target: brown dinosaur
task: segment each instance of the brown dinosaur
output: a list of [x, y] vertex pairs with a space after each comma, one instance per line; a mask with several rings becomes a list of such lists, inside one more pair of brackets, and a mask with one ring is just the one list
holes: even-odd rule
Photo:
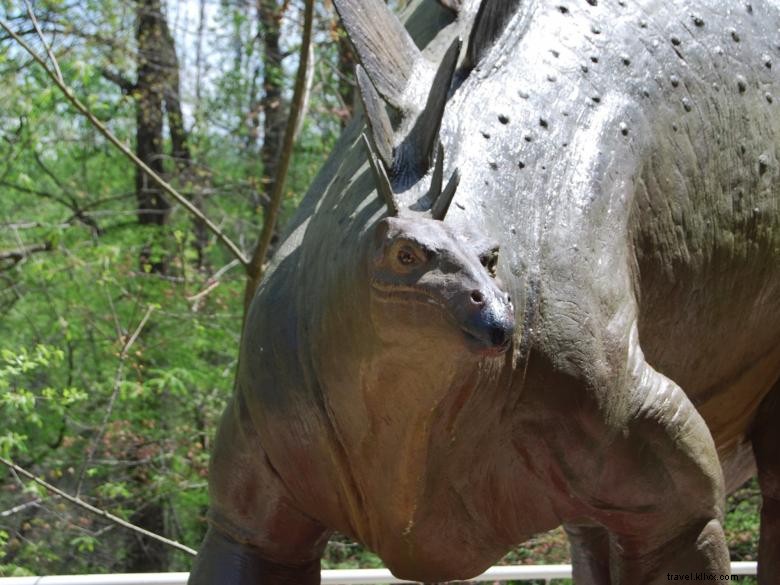
[[301, 205], [252, 304], [242, 342], [236, 389], [219, 429], [210, 475], [211, 526], [190, 579], [190, 584], [318, 584], [320, 557], [331, 530], [344, 532], [376, 551], [398, 577], [431, 582], [474, 577], [527, 537], [563, 524], [570, 536], [576, 584], [666, 584], [669, 575], [700, 571], [719, 579], [730, 571], [722, 524], [724, 494], [757, 473], [762, 493], [759, 583], [780, 584], [780, 111], [780, 7], [776, 1], [668, 0], [499, 0], [411, 3], [405, 29], [380, 0], [334, 0], [361, 62], [357, 75], [365, 112], [347, 129]]

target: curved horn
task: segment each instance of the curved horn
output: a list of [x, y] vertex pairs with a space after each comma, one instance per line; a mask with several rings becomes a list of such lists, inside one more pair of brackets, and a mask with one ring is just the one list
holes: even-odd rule
[[442, 143], [439, 141], [434, 164], [434, 169], [428, 194], [431, 201], [435, 203], [435, 202], [442, 193], [443, 179], [444, 148]]
[[403, 95], [412, 78], [416, 65], [423, 59], [419, 50], [402, 24], [382, 0], [334, 0], [334, 4], [359, 59], [378, 91], [390, 104], [399, 109], [405, 109]]
[[366, 115], [367, 121], [373, 144], [386, 169], [393, 168], [393, 144], [394, 136], [390, 120], [385, 109], [385, 105], [378, 94], [372, 82], [361, 65], [356, 65], [356, 77], [360, 96]]
[[462, 7], [463, 0], [438, 0], [439, 4], [445, 8], [457, 14], [459, 13]]
[[434, 161], [434, 155], [447, 98], [462, 45], [462, 39], [456, 38], [446, 52], [437, 70], [424, 108], [417, 118], [414, 125], [399, 149], [399, 153], [393, 169], [394, 175], [411, 176], [416, 179], [427, 173]]
[[521, 4], [522, 0], [482, 0], [469, 38], [469, 44], [464, 65], [465, 69], [471, 69], [476, 66], [485, 54], [503, 32], [510, 20]]
[[367, 151], [369, 164], [375, 180], [376, 188], [386, 205], [391, 216], [397, 216], [399, 213], [399, 207], [394, 195], [392, 187], [383, 165], [378, 159], [378, 157], [369, 137], [363, 132], [362, 138]]
[[437, 220], [443, 220], [450, 206], [456, 192], [460, 178], [459, 170], [455, 169], [442, 193], [439, 196], [434, 203], [431, 210], [431, 216]]

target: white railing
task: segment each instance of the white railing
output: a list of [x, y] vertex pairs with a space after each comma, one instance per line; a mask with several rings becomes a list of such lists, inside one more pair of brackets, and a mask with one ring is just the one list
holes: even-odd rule
[[[185, 585], [189, 573], [143, 573], [138, 574], [88, 575], [22, 577], [0, 578], [0, 585]], [[514, 580], [543, 580], [547, 583], [554, 579], [571, 578], [571, 565], [522, 565], [520, 566], [497, 566], [470, 580], [476, 582], [490, 582]], [[387, 569], [359, 569], [355, 570], [322, 570], [322, 585], [359, 585], [409, 583], [395, 578]], [[757, 564], [753, 562], [732, 562], [731, 567], [732, 575], [757, 575]]]

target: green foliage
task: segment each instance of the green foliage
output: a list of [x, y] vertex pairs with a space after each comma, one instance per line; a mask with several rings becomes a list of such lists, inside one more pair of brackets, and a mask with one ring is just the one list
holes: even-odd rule
[[[45, 377], [45, 369], [56, 367], [62, 362], [64, 355], [61, 350], [44, 345], [38, 345], [29, 352], [26, 347], [16, 351], [6, 348], [0, 349], [0, 414], [7, 423], [0, 433], [0, 455], [8, 458], [23, 453], [29, 455], [31, 450], [39, 448], [40, 443], [48, 444], [56, 438], [57, 429], [61, 428], [62, 424], [50, 424], [62, 419], [69, 408], [87, 399], [87, 394], [82, 390], [72, 387], [56, 388], [40, 384]], [[29, 438], [35, 435], [35, 444], [29, 445]]]
[[[191, 217], [176, 207], [162, 226], [138, 224], [135, 168], [70, 107], [42, 71], [8, 40], [0, 43], [0, 253], [38, 245], [42, 249], [16, 262], [0, 260], [0, 421], [0, 452], [57, 486], [119, 516], [143, 524], [153, 517], [160, 523], [149, 528], [196, 547], [206, 528], [208, 450], [222, 408], [231, 392], [239, 340], [244, 281], [241, 268], [230, 268], [231, 256], [211, 235], [199, 236]], [[166, 157], [165, 175], [248, 252], [260, 233], [264, 190], [259, 150], [263, 138], [248, 121], [249, 107], [262, 107], [262, 88], [255, 82], [264, 62], [257, 40], [258, 20], [242, 8], [225, 6], [204, 29], [202, 83], [197, 89], [188, 71], [182, 71], [182, 95], [191, 165], [182, 172]], [[16, 510], [0, 518], [0, 575], [134, 571], [140, 562], [136, 536], [47, 493], [43, 487], [0, 471], [0, 511]], [[123, 141], [133, 144], [137, 123], [135, 98], [104, 75], [106, 69], [132, 80], [136, 73], [134, 5], [112, 0], [75, 3], [47, 0], [34, 4], [44, 30], [58, 29], [55, 45], [63, 75], [83, 102]], [[314, 90], [311, 103], [318, 122], [306, 124], [297, 146], [282, 208], [282, 218], [289, 218], [340, 129], [324, 91]], [[21, 31], [32, 27], [14, 3], [0, 3], [0, 16]], [[191, 560], [184, 553], [169, 552], [153, 570], [187, 570]], [[195, 42], [175, 27], [180, 62], [194, 63]], [[296, 64], [288, 59], [279, 74], [288, 100]], [[156, 307], [125, 355], [121, 354], [149, 306]], [[295, 46], [294, 34], [284, 36], [284, 50]], [[324, 14], [320, 26], [328, 26], [333, 14]], [[171, 152], [170, 135], [165, 136], [164, 152]], [[40, 50], [40, 42], [29, 34], [25, 38]], [[297, 27], [294, 8], [287, 26]]]
[[360, 545], [341, 535], [337, 534], [332, 536], [329, 542], [322, 561], [322, 569], [334, 569], [375, 568], [379, 568], [384, 566], [378, 556]]
[[727, 503], [727, 512], [725, 517], [724, 528], [732, 556], [733, 561], [748, 561], [757, 559], [758, 538], [761, 496], [755, 477], [729, 497]]

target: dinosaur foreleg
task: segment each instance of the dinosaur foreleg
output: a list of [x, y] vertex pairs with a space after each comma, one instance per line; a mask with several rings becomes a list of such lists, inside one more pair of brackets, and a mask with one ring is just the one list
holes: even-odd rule
[[565, 524], [564, 527], [570, 543], [574, 582], [578, 585], [610, 585], [610, 580], [609, 562], [610, 546], [609, 532], [601, 526], [589, 525]]
[[299, 565], [286, 565], [270, 561], [262, 557], [259, 550], [252, 546], [236, 542], [211, 527], [202, 545], [188, 581], [188, 585], [218, 585], [228, 583], [232, 585], [316, 585], [320, 583], [320, 564], [318, 560]]
[[780, 450], [780, 424], [780, 380], [763, 400], [756, 417], [751, 434], [752, 444], [755, 456], [762, 499], [760, 526], [758, 585], [768, 585], [780, 582]]
[[724, 480], [713, 439], [703, 419], [679, 386], [645, 362], [639, 347], [635, 345], [629, 359], [629, 368], [621, 384], [627, 384], [628, 419], [612, 430], [604, 454], [606, 463], [594, 480], [600, 491], [593, 497], [594, 519], [611, 532], [611, 560], [612, 582], [622, 584], [660, 585], [681, 574], [706, 574], [705, 579], [723, 579], [730, 573], [729, 556], [721, 523], [724, 504]]
[[[713, 439], [703, 419], [681, 388], [646, 362], [638, 343], [638, 337], [633, 335], [624, 368], [614, 371], [599, 387], [606, 403], [597, 411], [597, 423], [589, 422], [590, 434], [583, 443], [593, 442], [589, 457], [579, 457], [577, 471], [570, 472], [571, 490], [578, 493], [589, 510], [581, 514], [609, 531], [609, 565], [606, 561], [606, 542], [588, 534], [579, 537], [591, 551], [601, 549], [594, 557], [587, 548], [572, 552], [574, 563], [579, 566], [584, 583], [661, 585], [678, 575], [700, 574], [717, 580], [729, 574], [729, 555], [721, 523], [725, 501], [723, 475]], [[605, 580], [597, 571], [609, 574], [609, 580]], [[616, 404], [621, 408], [609, 411], [608, 407]]]
[[210, 526], [190, 575], [189, 585], [314, 585], [320, 582], [320, 558], [327, 541], [328, 531], [315, 520], [300, 511], [268, 459], [258, 436], [245, 413], [241, 399], [233, 399], [223, 415], [210, 465], [209, 486], [211, 505], [209, 514]]

